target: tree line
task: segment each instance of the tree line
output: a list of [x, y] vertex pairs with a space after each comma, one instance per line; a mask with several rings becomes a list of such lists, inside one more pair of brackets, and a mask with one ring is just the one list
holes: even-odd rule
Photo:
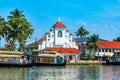
[[32, 37], [32, 35], [34, 31], [34, 29], [33, 29], [31, 24], [28, 21], [23, 13], [24, 12], [18, 9], [14, 9], [16, 10], [11, 11], [9, 16], [7, 16], [7, 19], [9, 20], [5, 21], [5, 20], [1, 15], [0, 18], [0, 41], [2, 37], [3, 38], [6, 40], [7, 44], [6, 43], [5, 48], [8, 50], [12, 50], [10, 51], [16, 50], [16, 46], [17, 48], [16, 43], [20, 44], [19, 45], [19, 46], [17, 50], [20, 51], [24, 51], [25, 45], [26, 40], [31, 37]]

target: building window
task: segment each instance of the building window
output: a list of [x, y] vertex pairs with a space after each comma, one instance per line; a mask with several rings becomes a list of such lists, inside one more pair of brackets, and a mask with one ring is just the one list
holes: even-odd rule
[[109, 49], [109, 52], [111, 52], [111, 49]]
[[62, 31], [58, 31], [58, 37], [62, 37]]
[[99, 52], [101, 52], [101, 49], [99, 49]]
[[108, 49], [105, 49], [105, 52], [108, 52]]
[[104, 49], [102, 49], [102, 52], [104, 52]]

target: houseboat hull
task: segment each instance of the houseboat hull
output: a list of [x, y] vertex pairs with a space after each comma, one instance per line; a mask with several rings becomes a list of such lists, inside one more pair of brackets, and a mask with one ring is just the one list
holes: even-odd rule
[[38, 66], [65, 66], [67, 64], [65, 63], [58, 64], [56, 63], [57, 64], [45, 63], [36, 63], [33, 65]]
[[120, 65], [120, 62], [112, 62], [106, 61], [106, 64], [109, 65]]
[[120, 65], [120, 62], [115, 62], [114, 60], [114, 62], [107, 60], [106, 63], [108, 65]]
[[0, 67], [32, 67], [34, 65], [32, 64], [15, 64], [11, 63], [13, 64], [9, 63], [0, 63]]

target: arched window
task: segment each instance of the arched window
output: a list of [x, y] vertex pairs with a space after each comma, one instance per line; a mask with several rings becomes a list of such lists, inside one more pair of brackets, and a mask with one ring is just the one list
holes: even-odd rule
[[62, 31], [59, 30], [58, 33], [58, 37], [62, 37]]

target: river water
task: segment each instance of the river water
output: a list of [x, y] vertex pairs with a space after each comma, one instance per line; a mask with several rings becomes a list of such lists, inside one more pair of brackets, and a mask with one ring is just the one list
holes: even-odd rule
[[120, 66], [111, 66], [95, 65], [81, 65], [77, 66], [73, 66], [59, 67], [40, 67], [24, 68], [4, 68], [0, 67], [0, 80], [120, 80]]

